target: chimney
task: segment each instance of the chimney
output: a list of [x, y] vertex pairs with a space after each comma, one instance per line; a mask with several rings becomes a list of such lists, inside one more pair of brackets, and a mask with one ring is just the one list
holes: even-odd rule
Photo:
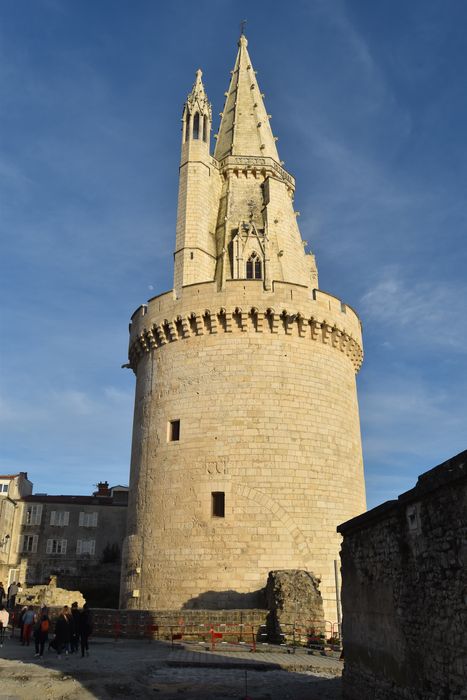
[[111, 493], [109, 487], [109, 483], [106, 481], [102, 482], [98, 482], [97, 484], [97, 488], [98, 490], [93, 493], [94, 496], [105, 497], [110, 497]]

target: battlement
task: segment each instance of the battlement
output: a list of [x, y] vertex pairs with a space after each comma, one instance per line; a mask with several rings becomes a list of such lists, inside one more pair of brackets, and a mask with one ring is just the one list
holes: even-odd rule
[[274, 284], [272, 292], [266, 292], [258, 281], [253, 280], [227, 281], [226, 290], [218, 293], [214, 283], [202, 283], [184, 287], [180, 298], [174, 299], [172, 291], [155, 297], [133, 313], [130, 329], [129, 358], [131, 367], [135, 370], [140, 357], [167, 344], [197, 336], [222, 333], [256, 334], [263, 333], [281, 334], [319, 341], [346, 354], [358, 373], [363, 360], [363, 355], [360, 319], [352, 308], [335, 297], [319, 290], [313, 290], [311, 298], [308, 288], [295, 284], [280, 282]]

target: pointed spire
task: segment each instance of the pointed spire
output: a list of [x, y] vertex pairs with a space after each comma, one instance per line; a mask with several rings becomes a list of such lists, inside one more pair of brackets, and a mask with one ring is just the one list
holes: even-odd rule
[[195, 76], [195, 81], [191, 93], [187, 96], [186, 105], [191, 115], [197, 110], [200, 114], [206, 114], [211, 120], [212, 114], [211, 105], [210, 105], [202, 80], [202, 69], [197, 69]]
[[279, 158], [274, 138], [269, 122], [270, 116], [267, 114], [247, 48], [248, 42], [243, 32], [238, 42], [238, 52], [229, 88], [227, 93], [214, 155], [218, 161], [229, 155], [262, 156], [270, 157], [279, 162]]

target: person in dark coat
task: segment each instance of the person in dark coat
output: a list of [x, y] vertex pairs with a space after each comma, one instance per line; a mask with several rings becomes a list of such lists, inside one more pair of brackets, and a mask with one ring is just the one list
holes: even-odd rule
[[78, 651], [80, 636], [80, 614], [78, 608], [78, 602], [73, 602], [71, 608], [70, 626], [71, 636], [71, 653], [79, 652]]
[[68, 606], [64, 606], [56, 622], [55, 629], [55, 637], [53, 645], [52, 645], [56, 650], [58, 658], [61, 658], [62, 651], [67, 648], [70, 640], [70, 622], [68, 617], [69, 613], [69, 609]]
[[92, 620], [92, 614], [87, 604], [84, 604], [83, 608], [80, 614], [79, 623], [80, 636], [81, 646], [81, 653], [82, 657], [89, 656], [89, 652], [88, 639], [92, 632], [93, 625]]
[[18, 592], [19, 588], [19, 584], [15, 583], [17, 582], [12, 582], [8, 588], [8, 596], [7, 605], [10, 610], [14, 610], [16, 600], [16, 596]]
[[34, 628], [35, 654], [36, 657], [43, 658], [44, 647], [46, 642], [48, 641], [48, 635], [50, 627], [50, 622], [47, 607], [43, 607], [41, 610]]
[[0, 605], [3, 605], [4, 603], [4, 598], [6, 598], [6, 594], [4, 586], [2, 582], [0, 582]]

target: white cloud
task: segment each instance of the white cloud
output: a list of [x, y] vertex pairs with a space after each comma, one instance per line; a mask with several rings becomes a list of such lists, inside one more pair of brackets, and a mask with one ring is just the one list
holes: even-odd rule
[[434, 285], [432, 280], [410, 279], [404, 278], [402, 270], [394, 265], [381, 270], [380, 280], [361, 297], [359, 309], [366, 321], [383, 328], [379, 332], [386, 336], [383, 342], [394, 340], [394, 334], [399, 337], [399, 342], [422, 344], [422, 353], [424, 346], [444, 346], [460, 352], [466, 353], [467, 318], [465, 307], [467, 295], [467, 284], [449, 282], [445, 280], [439, 285]]

